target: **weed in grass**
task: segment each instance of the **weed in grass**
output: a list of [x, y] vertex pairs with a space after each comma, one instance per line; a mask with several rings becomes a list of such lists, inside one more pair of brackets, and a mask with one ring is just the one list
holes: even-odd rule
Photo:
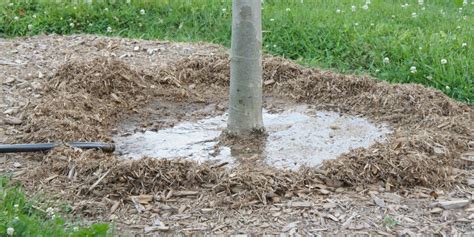
[[67, 222], [58, 212], [61, 208], [48, 207], [44, 207], [44, 203], [28, 200], [20, 187], [12, 184], [8, 178], [4, 177], [0, 177], [0, 236], [79, 236], [109, 236], [109, 224], [97, 223], [87, 227], [82, 227], [78, 225]]
[[[474, 52], [472, 48], [474, 41], [474, 4], [465, 4], [461, 1], [436, 0], [420, 3], [414, 0], [372, 1], [359, 0], [351, 1], [326, 1], [322, 0], [302, 1], [289, 1], [265, 0], [263, 6], [264, 48], [266, 52], [287, 57], [305, 65], [332, 69], [343, 72], [366, 73], [387, 81], [401, 83], [419, 83], [439, 89], [451, 97], [469, 103], [474, 103]], [[54, 1], [24, 1], [0, 5], [0, 36], [7, 37], [54, 33], [61, 34], [88, 33], [147, 39], [156, 39], [180, 41], [206, 41], [230, 46], [231, 28], [231, 0], [213, 1], [196, 0], [154, 1], [138, 1], [95, 1], [91, 4], [86, 4], [82, 1], [63, 1], [59, 4]]]

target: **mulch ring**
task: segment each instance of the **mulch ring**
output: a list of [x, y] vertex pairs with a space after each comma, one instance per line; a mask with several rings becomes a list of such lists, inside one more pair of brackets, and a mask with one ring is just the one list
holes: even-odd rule
[[[276, 202], [300, 193], [323, 193], [341, 186], [367, 185], [377, 183], [389, 190], [417, 186], [445, 188], [465, 182], [464, 176], [472, 171], [472, 161], [467, 161], [465, 154], [474, 148], [474, 142], [472, 120], [473, 108], [453, 100], [436, 90], [413, 84], [394, 85], [367, 77], [346, 76], [322, 70], [305, 68], [281, 58], [266, 57], [264, 61], [264, 94], [313, 105], [320, 109], [364, 116], [372, 120], [388, 123], [393, 129], [393, 133], [386, 143], [374, 145], [366, 149], [357, 149], [334, 160], [325, 161], [319, 169], [304, 167], [298, 172], [280, 170], [270, 167], [241, 166], [231, 169], [210, 164], [203, 164], [182, 160], [163, 160], [146, 158], [139, 160], [124, 160], [116, 156], [91, 150], [85, 151], [68, 148], [57, 148], [42, 158], [41, 165], [21, 178], [28, 187], [45, 187], [44, 180], [56, 175], [72, 198], [87, 196], [91, 197], [118, 196], [124, 197], [161, 192], [165, 190], [204, 190], [226, 195], [219, 204], [235, 207]], [[201, 101], [212, 98], [225, 99], [229, 82], [229, 65], [228, 54], [213, 56], [203, 56], [188, 58], [162, 70], [159, 75], [148, 75], [139, 69], [132, 69], [123, 63], [114, 59], [98, 58], [83, 62], [71, 61], [58, 70], [43, 90], [42, 97], [31, 101], [26, 110], [27, 122], [20, 126], [21, 133], [12, 140], [18, 142], [42, 142], [48, 140], [70, 141], [111, 140], [110, 133], [127, 115], [140, 113], [140, 109], [158, 98], [166, 98], [178, 101]]]

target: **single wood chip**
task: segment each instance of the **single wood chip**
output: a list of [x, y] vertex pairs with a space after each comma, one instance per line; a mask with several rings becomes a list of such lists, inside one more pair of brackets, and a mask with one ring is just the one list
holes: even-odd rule
[[16, 112], [16, 110], [12, 108], [10, 108], [6, 110], [2, 113], [9, 115], [10, 115]]
[[21, 176], [25, 174], [26, 172], [26, 170], [24, 169], [13, 173], [13, 177], [16, 178]]
[[186, 209], [187, 207], [185, 205], [181, 205], [179, 209], [178, 210], [178, 214], [179, 214], [183, 213]]
[[68, 175], [68, 179], [72, 180], [73, 179], [75, 174], [76, 167], [75, 165], [69, 170]]
[[26, 63], [22, 63], [21, 61], [17, 60], [17, 62], [6, 61], [4, 60], [0, 60], [0, 65], [16, 66], [19, 66], [26, 65]]
[[116, 101], [117, 102], [121, 102], [121, 101], [117, 95], [113, 93], [111, 93], [111, 95], [112, 99]]
[[372, 198], [375, 204], [380, 207], [385, 208], [386, 206], [386, 205], [383, 199], [379, 198], [378, 197], [374, 195]]
[[23, 121], [19, 118], [8, 116], [7, 116], [3, 119], [5, 124], [10, 125], [21, 125]]
[[167, 231], [171, 228], [168, 226], [149, 226], [144, 228], [144, 233], [149, 233], [157, 231]]
[[467, 183], [469, 187], [474, 187], [474, 178], [471, 178], [467, 180]]
[[465, 160], [463, 161], [474, 162], [474, 152], [467, 152], [469, 153], [465, 153], [460, 156], [460, 159]]
[[199, 194], [199, 192], [197, 191], [176, 191], [175, 193], [174, 191], [172, 195], [175, 197], [193, 196], [195, 196]]
[[470, 200], [464, 199], [460, 200], [444, 201], [439, 201], [439, 202], [432, 204], [435, 206], [440, 207], [447, 210], [452, 209], [459, 209], [467, 206], [470, 202]]
[[264, 81], [264, 85], [266, 86], [271, 85], [275, 83], [275, 80], [271, 79], [269, 80]]
[[212, 208], [202, 208], [201, 211], [203, 213], [209, 213], [214, 211], [214, 209]]
[[105, 177], [110, 171], [109, 169], [108, 171], [101, 176], [89, 189], [89, 191], [93, 190]]
[[295, 228], [297, 228], [297, 226], [299, 222], [300, 221], [295, 221], [297, 222], [292, 222], [283, 227], [282, 232], [287, 232]]
[[145, 211], [146, 210], [145, 207], [138, 202], [135, 197], [131, 197], [132, 203], [133, 201], [134, 206], [138, 213], [141, 213]]
[[336, 222], [339, 222], [339, 219], [333, 215], [331, 214], [325, 214], [322, 216], [328, 219], [330, 219]]
[[337, 207], [337, 204], [335, 203], [324, 203], [323, 206], [324, 209], [331, 209]]
[[149, 204], [153, 199], [153, 195], [141, 195], [137, 196], [132, 196], [129, 198], [134, 199], [141, 204]]
[[166, 226], [161, 220], [157, 218], [157, 220], [156, 218], [153, 222], [153, 226], [159, 226], [163, 227]]
[[308, 208], [313, 206], [312, 203], [305, 201], [298, 201], [300, 202], [296, 201], [298, 202], [291, 202], [287, 205], [290, 207], [297, 208]]
[[456, 220], [456, 222], [469, 223], [471, 223], [471, 221], [465, 218], [460, 218]]
[[211, 166], [211, 169], [214, 169], [222, 167], [230, 163], [228, 162], [222, 162], [222, 163]]
[[217, 226], [213, 229], [211, 230], [214, 232], [224, 228], [227, 227], [227, 224], [221, 224], [223, 225], [219, 225]]
[[336, 125], [331, 125], [330, 128], [334, 130], [342, 129], [339, 127], [341, 126]]
[[12, 77], [8, 78], [1, 83], [5, 84], [10, 84], [16, 80], [15, 78], [10, 78]]
[[390, 193], [386, 192], [387, 193], [383, 193], [382, 195], [385, 201], [389, 202], [390, 203], [394, 203], [399, 204], [401, 202], [402, 198], [402, 197], [394, 193]]
[[320, 189], [318, 190], [321, 194], [326, 195], [330, 194], [331, 192], [325, 189]]
[[352, 221], [357, 215], [358, 214], [354, 212], [341, 226], [342, 228], [346, 228]]
[[401, 231], [398, 236], [406, 236], [413, 237], [417, 236], [415, 233], [408, 229], [405, 229]]
[[437, 207], [433, 208], [430, 212], [432, 214], [438, 214], [442, 212], [443, 210], [443, 209], [439, 207]]
[[166, 200], [170, 199], [173, 195], [173, 191], [171, 188], [165, 197], [165, 201]]
[[113, 214], [118, 208], [120, 204], [120, 202], [119, 201], [115, 201], [110, 210], [110, 214]]
[[58, 177], [60, 175], [55, 175], [51, 176], [45, 179], [45, 182], [49, 182], [54, 179]]

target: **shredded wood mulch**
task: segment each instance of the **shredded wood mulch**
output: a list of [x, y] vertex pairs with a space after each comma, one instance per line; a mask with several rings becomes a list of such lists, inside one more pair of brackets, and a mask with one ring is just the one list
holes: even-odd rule
[[[260, 215], [273, 205], [283, 217], [287, 214], [281, 206], [289, 200], [304, 199], [291, 208], [309, 209], [320, 196], [356, 189], [355, 195], [369, 192], [371, 187], [378, 187], [371, 195], [381, 191], [396, 191], [407, 194], [409, 189], [423, 187], [422, 190], [448, 189], [454, 187], [469, 187], [474, 162], [468, 160], [474, 147], [473, 120], [474, 111], [471, 107], [453, 100], [436, 90], [413, 84], [394, 85], [365, 76], [353, 76], [302, 67], [282, 58], [267, 56], [264, 60], [264, 94], [291, 102], [309, 104], [319, 109], [366, 117], [371, 120], [389, 124], [394, 131], [386, 142], [377, 144], [365, 149], [356, 149], [334, 160], [325, 161], [320, 168], [304, 167], [297, 172], [282, 170], [266, 166], [243, 165], [230, 169], [223, 164], [197, 163], [185, 160], [166, 160], [147, 158], [136, 160], [125, 160], [116, 155], [92, 150], [84, 151], [66, 147], [58, 148], [46, 154], [27, 155], [37, 164], [29, 171], [16, 175], [30, 190], [61, 190], [65, 199], [77, 202], [75, 212], [87, 216], [102, 218], [116, 218], [121, 215], [146, 213], [151, 209], [150, 203], [180, 203], [185, 206], [169, 208], [171, 215], [185, 213], [193, 205], [203, 213], [218, 208], [229, 210], [260, 210]], [[6, 127], [0, 131], [6, 142], [89, 141], [109, 141], [121, 123], [134, 116], [146, 116], [146, 107], [158, 100], [167, 100], [194, 103], [221, 102], [226, 100], [230, 72], [228, 54], [210, 45], [208, 54], [186, 45], [178, 48], [182, 51], [164, 63], [155, 63], [165, 58], [170, 49], [161, 43], [145, 42], [142, 50], [134, 57], [118, 46], [122, 43], [129, 48], [138, 43], [116, 39], [104, 39], [85, 36], [80, 39], [87, 47], [105, 49], [108, 54], [74, 58], [58, 64], [33, 84], [32, 89], [16, 94], [17, 98], [27, 98], [28, 93], [35, 94], [17, 105], [12, 102], [14, 110], [4, 113], [2, 120]], [[352, 224], [355, 214], [341, 218], [346, 227], [369, 228], [361, 222]], [[156, 222], [148, 232], [167, 231], [171, 226]], [[320, 214], [320, 217], [338, 222], [341, 214]], [[303, 223], [286, 226], [289, 232]], [[211, 233], [229, 229], [226, 225], [217, 229]], [[155, 57], [150, 65], [145, 64], [149, 57]], [[5, 105], [14, 98], [3, 97]], [[382, 207], [381, 201], [375, 197], [376, 206]], [[197, 226], [196, 231], [210, 230]], [[33, 80], [31, 76], [17, 80]], [[7, 82], [6, 92], [12, 82]], [[101, 201], [95, 204], [89, 200]], [[224, 215], [232, 216], [230, 211]], [[92, 206], [97, 209], [90, 212]]]
[[[330, 182], [345, 185], [384, 182], [388, 186], [398, 187], [403, 186], [408, 187], [418, 185], [430, 187], [448, 186], [460, 181], [453, 176], [452, 169], [455, 162], [467, 149], [472, 137], [471, 109], [467, 106], [453, 101], [440, 92], [417, 85], [393, 85], [368, 78], [338, 75], [317, 70], [306, 69], [278, 58], [265, 58], [264, 77], [266, 82], [274, 79], [275, 83], [266, 87], [266, 93], [286, 97], [291, 97], [297, 101], [317, 105], [320, 109], [340, 105], [338, 110], [346, 113], [363, 115], [375, 120], [389, 122], [396, 130], [387, 143], [377, 144], [367, 149], [357, 149], [335, 160], [326, 161], [321, 169]], [[167, 91], [169, 95], [181, 99], [186, 93], [172, 93], [172, 89], [191, 84], [200, 84], [204, 88], [210, 84], [224, 86], [228, 85], [229, 63], [227, 55], [187, 58], [170, 69], [167, 75], [176, 75], [173, 86], [161, 86], [160, 77], [145, 74], [132, 70], [122, 62], [105, 58], [99, 58], [83, 62], [71, 62], [61, 67], [45, 86], [43, 99], [30, 102], [26, 124], [20, 128], [26, 135], [19, 141], [26, 142], [41, 142], [45, 139], [56, 141], [98, 140], [109, 141], [108, 132], [116, 127], [121, 118], [135, 111], [160, 96], [159, 91]], [[259, 187], [258, 181], [247, 184], [245, 190], [253, 192], [255, 197], [263, 192], [279, 191], [284, 195], [287, 190], [280, 188], [287, 183], [280, 184], [274, 179], [275, 187]], [[192, 176], [183, 175], [191, 180], [176, 180], [176, 184], [198, 185]], [[211, 175], [199, 178], [201, 184], [209, 183], [214, 184], [216, 179]], [[315, 178], [308, 175], [301, 184], [301, 188], [306, 188]], [[209, 94], [220, 93], [224, 89], [217, 91], [202, 91], [197, 94]], [[149, 172], [154, 173], [155, 168], [151, 164]], [[275, 179], [281, 171], [274, 170]], [[146, 177], [135, 177], [144, 180], [150, 180]]]
[[[336, 74], [331, 72], [314, 69], [307, 69], [281, 58], [267, 57], [264, 61], [264, 75], [265, 93], [293, 99], [297, 102], [312, 104], [321, 109], [333, 110], [354, 115], [361, 115], [377, 121], [387, 122], [396, 130], [387, 143], [375, 145], [367, 149], [354, 150], [336, 160], [326, 161], [323, 167], [329, 179], [349, 185], [382, 182], [395, 187], [420, 185], [429, 187], [449, 186], [460, 180], [452, 173], [452, 168], [460, 165], [459, 156], [469, 150], [469, 144], [473, 142], [473, 110], [466, 105], [454, 101], [438, 91], [415, 84], [394, 85], [367, 77], [359, 77]], [[181, 81], [205, 83], [207, 78], [211, 78], [209, 83], [228, 86], [230, 72], [228, 55], [222, 55], [211, 57], [186, 59], [177, 67], [176, 71]]]

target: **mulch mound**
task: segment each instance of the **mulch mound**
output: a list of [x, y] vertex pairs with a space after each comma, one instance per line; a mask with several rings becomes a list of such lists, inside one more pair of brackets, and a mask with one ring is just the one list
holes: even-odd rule
[[130, 69], [124, 62], [103, 58], [96, 58], [89, 61], [73, 61], [66, 64], [59, 69], [43, 88], [43, 95], [38, 101], [32, 101], [28, 108], [27, 125], [21, 128], [25, 134], [17, 138], [18, 141], [29, 142], [68, 141], [86, 141], [95, 140], [110, 141], [107, 130], [115, 126], [119, 120], [132, 113], [137, 112], [141, 105], [148, 104], [157, 97], [166, 95], [170, 92], [177, 100], [187, 96], [182, 93], [176, 93], [176, 89], [170, 87], [167, 77], [150, 75]]
[[[360, 77], [337, 74], [332, 72], [305, 68], [282, 58], [267, 57], [264, 61], [264, 75], [265, 93], [290, 98], [298, 102], [311, 104], [321, 109], [333, 110], [351, 115], [362, 115], [370, 119], [388, 123], [395, 129], [387, 143], [375, 145], [367, 149], [357, 149], [337, 159], [325, 162], [323, 168], [331, 179], [336, 180], [352, 185], [383, 182], [390, 186], [448, 186], [455, 182], [452, 170], [454, 163], [457, 167], [467, 165], [457, 159], [469, 149], [469, 144], [474, 141], [472, 116], [474, 111], [467, 105], [454, 101], [439, 91], [416, 84], [395, 85], [365, 77]], [[225, 54], [219, 57], [200, 59], [188, 59], [176, 69], [182, 75], [187, 75], [181, 79], [203, 82], [212, 77], [212, 83], [227, 86], [229, 82], [229, 59]]]
[[[42, 165], [25, 177], [25, 182], [34, 185], [39, 181], [56, 173], [81, 185], [65, 185], [65, 189], [74, 189], [75, 195], [91, 195], [95, 196], [114, 195], [124, 196], [155, 193], [165, 189], [199, 189], [226, 194], [227, 198], [221, 200], [221, 204], [235, 207], [258, 203], [277, 202], [283, 198], [304, 193], [322, 192], [325, 188], [383, 183], [386, 188], [401, 188], [419, 185], [429, 187], [447, 187], [463, 181], [462, 174], [471, 171], [473, 166], [459, 159], [462, 153], [467, 152], [474, 141], [472, 121], [473, 108], [453, 100], [436, 90], [413, 84], [394, 85], [367, 77], [348, 76], [315, 69], [308, 69], [281, 58], [266, 57], [264, 61], [264, 94], [313, 105], [318, 108], [366, 117], [372, 120], [388, 123], [393, 129], [393, 133], [386, 143], [378, 143], [366, 149], [356, 149], [335, 160], [326, 161], [319, 169], [304, 167], [298, 172], [279, 170], [269, 167], [240, 166], [232, 169], [182, 160], [162, 160], [156, 159], [126, 160], [98, 151], [83, 151], [70, 148], [58, 148], [48, 154], [43, 160]], [[159, 98], [190, 101], [213, 97], [222, 98], [223, 91], [227, 92], [230, 72], [228, 54], [213, 56], [202, 56], [185, 59], [168, 68], [162, 70], [159, 75], [148, 75], [139, 70], [134, 70], [118, 60], [99, 58], [84, 62], [70, 62], [64, 65], [44, 87], [42, 97], [31, 101], [27, 109], [27, 123], [20, 127], [22, 133], [15, 139], [20, 142], [65, 141], [86, 141], [95, 140], [110, 141], [110, 133], [128, 115], [140, 112], [140, 108]]]

